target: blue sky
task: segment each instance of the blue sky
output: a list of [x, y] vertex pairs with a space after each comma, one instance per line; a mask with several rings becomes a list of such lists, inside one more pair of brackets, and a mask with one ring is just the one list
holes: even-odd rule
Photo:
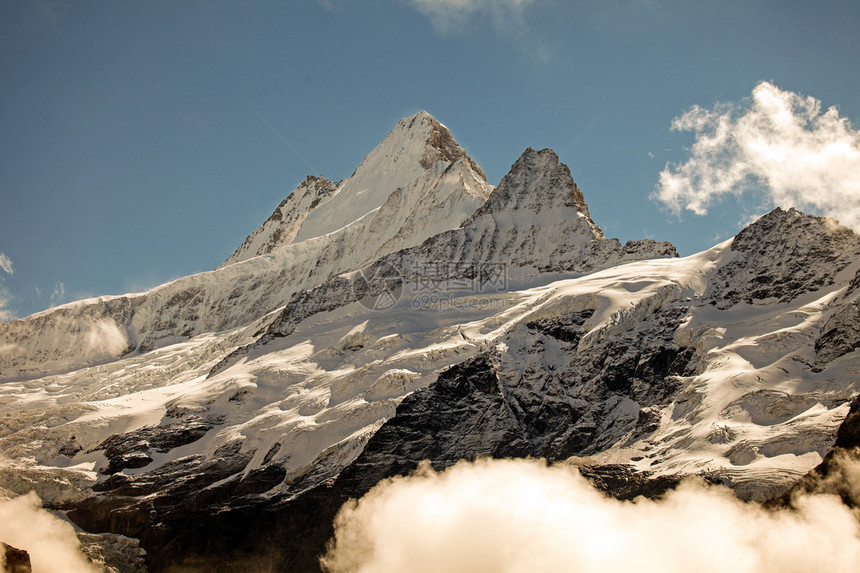
[[[9, 319], [82, 297], [141, 290], [173, 278], [217, 267], [308, 173], [345, 178], [400, 119], [424, 108], [449, 127], [495, 185], [527, 146], [553, 148], [570, 167], [598, 225], [621, 240], [647, 237], [674, 242], [682, 254], [692, 254], [734, 234], [754, 214], [803, 194], [782, 191], [771, 166], [758, 162], [730, 188], [718, 189], [727, 162], [744, 159], [774, 98], [808, 120], [799, 132], [769, 128], [766, 137], [794, 138], [782, 161], [798, 149], [816, 149], [829, 137], [849, 151], [833, 160], [839, 168], [802, 182], [817, 194], [819, 185], [840, 186], [841, 198], [809, 204], [824, 214], [860, 195], [849, 175], [834, 183], [832, 174], [853, 170], [860, 117], [860, 3], [853, 1], [497, 0], [331, 0], [279, 2], [0, 0], [0, 319]], [[705, 132], [725, 117], [736, 136], [719, 141]], [[721, 158], [706, 155], [708, 141], [737, 147]], [[705, 185], [707, 198], [693, 197]]]

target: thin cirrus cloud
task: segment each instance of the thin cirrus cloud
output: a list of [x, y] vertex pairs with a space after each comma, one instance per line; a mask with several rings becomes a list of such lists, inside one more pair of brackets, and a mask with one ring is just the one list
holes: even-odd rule
[[425, 462], [414, 476], [384, 481], [358, 501], [348, 501], [335, 520], [335, 542], [321, 562], [330, 573], [353, 571], [410, 571], [416, 573], [512, 573], [525, 571], [593, 573], [631, 571], [646, 573], [718, 572], [753, 573], [849, 573], [860, 563], [860, 529], [853, 513], [835, 494], [797, 495], [793, 510], [770, 510], [738, 500], [728, 488], [706, 486], [703, 482], [687, 481], [659, 500], [620, 501], [604, 496], [572, 468], [562, 465], [548, 466], [540, 460], [485, 460], [462, 462], [438, 474]]
[[860, 133], [833, 107], [824, 110], [816, 98], [781, 89], [771, 82], [761, 82], [754, 89], [750, 98], [740, 104], [717, 104], [712, 110], [696, 106], [673, 121], [672, 130], [694, 132], [695, 139], [686, 161], [679, 164], [667, 164], [651, 197], [676, 214], [685, 209], [702, 216], [723, 197], [757, 193], [767, 206], [796, 207], [802, 210], [836, 217], [845, 225], [860, 229]]
[[0, 285], [0, 322], [7, 322], [12, 320], [17, 317], [14, 312], [9, 308], [12, 298], [7, 289]]
[[522, 23], [525, 9], [534, 3], [534, 0], [408, 0], [411, 6], [430, 20], [434, 27], [441, 32], [447, 33], [461, 29], [468, 21], [477, 16], [488, 16], [497, 28], [508, 28]]
[[10, 258], [2, 252], [0, 252], [0, 270], [10, 275], [14, 274], [13, 264]]
[[63, 282], [57, 281], [55, 285], [52, 293], [50, 297], [50, 306], [53, 307], [57, 306], [63, 303], [65, 299], [65, 286]]

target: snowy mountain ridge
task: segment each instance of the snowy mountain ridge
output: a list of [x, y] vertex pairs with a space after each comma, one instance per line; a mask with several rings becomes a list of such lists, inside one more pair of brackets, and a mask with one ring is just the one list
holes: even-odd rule
[[475, 457], [538, 457], [575, 464], [615, 496], [651, 495], [691, 474], [726, 484], [745, 500], [778, 498], [827, 455], [858, 391], [860, 334], [860, 237], [832, 220], [777, 208], [728, 241], [683, 259], [668, 242], [608, 240], [590, 216], [584, 196], [554, 152], [527, 148], [496, 188], [435, 119], [424, 112], [403, 120], [346, 181], [308, 177], [219, 269], [163, 285], [146, 293], [78, 302], [0, 326], [0, 493], [21, 494], [33, 490], [89, 533], [140, 540], [149, 570], [316, 570], [337, 508], [386, 478], [411, 472], [424, 459], [438, 470]]
[[330, 197], [339, 188], [340, 182], [331, 182], [323, 176], [317, 177], [309, 174], [306, 179], [280, 203], [271, 216], [244, 241], [219, 268], [251, 258], [271, 253], [275, 249], [292, 243], [309, 212]]
[[[115, 358], [132, 351], [146, 351], [206, 333], [244, 326], [286, 303], [292, 295], [334, 275], [360, 267], [388, 253], [414, 245], [439, 232], [458, 226], [485, 200], [491, 190], [483, 173], [454, 141], [446, 128], [424, 112], [403, 120], [365, 160], [352, 177], [336, 185], [322, 178], [309, 178], [274, 213], [219, 269], [175, 280], [144, 293], [70, 303], [0, 327], [0, 380], [66, 370]], [[326, 205], [349, 214], [335, 218]], [[280, 215], [285, 207], [297, 208], [288, 216]]]

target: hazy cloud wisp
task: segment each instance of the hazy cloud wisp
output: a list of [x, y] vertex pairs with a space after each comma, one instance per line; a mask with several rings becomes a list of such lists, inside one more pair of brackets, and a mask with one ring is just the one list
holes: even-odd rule
[[820, 100], [781, 89], [770, 82], [761, 82], [754, 88], [751, 98], [742, 104], [718, 104], [712, 110], [696, 106], [673, 121], [672, 131], [692, 131], [696, 135], [688, 159], [680, 164], [667, 164], [651, 197], [659, 201], [678, 214], [684, 209], [703, 216], [715, 202], [728, 195], [740, 196], [751, 190], [759, 190], [768, 206], [794, 207], [810, 212], [833, 216], [854, 229], [860, 229], [860, 133], [833, 107], [823, 111]]
[[0, 500], [0, 539], [14, 547], [29, 552], [33, 573], [44, 573], [60, 571], [68, 573], [95, 573], [100, 570], [88, 561], [81, 551], [73, 526], [41, 508], [41, 501], [35, 493], [31, 493], [12, 499]]
[[12, 298], [8, 291], [0, 284], [0, 322], [5, 322], [13, 320], [15, 317], [15, 313], [8, 308]]
[[380, 572], [397, 571], [428, 572], [512, 573], [526, 571], [595, 573], [609, 571], [636, 571], [642, 573], [715, 573], [731, 570], [735, 573], [830, 573], [854, 571], [860, 560], [860, 528], [856, 516], [833, 495], [808, 495], [796, 498], [794, 510], [771, 511], [737, 500], [728, 488], [707, 486], [698, 481], [686, 481], [659, 501], [643, 499], [625, 503], [603, 496], [572, 468], [560, 465], [547, 466], [540, 460], [480, 460], [474, 463], [462, 462], [439, 474], [425, 465], [414, 476], [384, 481], [359, 500], [346, 503], [335, 521], [335, 543], [322, 561], [331, 573], [351, 571]]
[[[15, 315], [9, 308], [12, 297], [8, 290], [0, 284], [0, 322], [5, 322], [14, 319]], [[0, 251], [0, 273], [4, 273], [10, 275], [14, 275], [14, 269], [12, 261], [6, 254]], [[2, 274], [0, 274], [0, 283], [4, 280]]]
[[65, 287], [63, 282], [57, 281], [55, 285], [52, 293], [50, 297], [50, 306], [53, 307], [57, 306], [63, 303], [65, 298]]
[[524, 10], [530, 5], [534, 3], [534, 0], [409, 0], [410, 4], [418, 11], [430, 20], [433, 25], [440, 31], [444, 33], [456, 30], [472, 17], [478, 14], [488, 15], [499, 29], [522, 23]]
[[10, 275], [14, 274], [13, 264], [10, 258], [2, 252], [0, 252], [0, 270]]

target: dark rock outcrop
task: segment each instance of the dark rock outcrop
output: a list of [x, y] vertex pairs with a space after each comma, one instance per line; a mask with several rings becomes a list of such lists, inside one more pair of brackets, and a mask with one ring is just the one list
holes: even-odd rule
[[617, 464], [609, 464], [605, 465], [585, 465], [578, 468], [582, 476], [589, 480], [595, 488], [619, 500], [632, 500], [640, 496], [648, 498], [657, 498], [662, 496], [679, 484], [682, 479], [678, 476], [655, 476], [647, 472], [638, 472], [628, 466]]
[[3, 572], [7, 573], [31, 573], [32, 569], [29, 554], [26, 550], [18, 549], [0, 541], [0, 551], [3, 555], [0, 561], [4, 566]]
[[460, 160], [466, 160], [473, 171], [486, 181], [486, 175], [482, 169], [459, 145], [454, 139], [448, 128], [427, 113], [422, 111], [411, 118], [410, 129], [415, 122], [422, 121], [429, 121], [431, 125], [427, 152], [421, 159], [422, 166], [428, 168], [437, 161], [442, 160], [452, 164]]
[[112, 436], [99, 445], [95, 450], [104, 449], [105, 455], [109, 462], [107, 466], [100, 471], [104, 474], [114, 474], [124, 469], [144, 467], [153, 461], [149, 454], [151, 449], [161, 453], [167, 452], [177, 447], [192, 443], [201, 438], [212, 428], [212, 424], [195, 417], [190, 417], [182, 421], [167, 425], [149, 426], [125, 433]]
[[815, 360], [817, 365], [825, 365], [842, 356], [860, 348], [860, 307], [856, 301], [840, 307], [825, 324], [821, 334], [815, 342]]
[[741, 302], [752, 303], [765, 300], [791, 301], [801, 295], [833, 284], [836, 276], [860, 255], [860, 237], [831, 219], [804, 214], [793, 208], [786, 210], [776, 208], [740, 232], [733, 241], [731, 248], [738, 256], [717, 269], [711, 294], [718, 308], [727, 308]]
[[[68, 510], [69, 518], [89, 532], [111, 532], [141, 539], [148, 550], [152, 528], [158, 523], [183, 518], [185, 513], [193, 513], [196, 508], [209, 507], [209, 504], [229, 499], [240, 483], [237, 474], [246, 468], [255, 451], [241, 452], [241, 441], [234, 441], [220, 448], [211, 456], [193, 455], [169, 462], [150, 472], [133, 475], [117, 473], [92, 487], [97, 494], [82, 501], [57, 507]], [[232, 481], [226, 479], [236, 475]]]
[[444, 469], [463, 459], [472, 460], [478, 457], [504, 458], [509, 457], [526, 457], [535, 453], [501, 391], [501, 383], [489, 355], [483, 354], [453, 367], [440, 374], [436, 383], [405, 398], [398, 407], [396, 415], [383, 425], [367, 444], [358, 459], [341, 473], [337, 482], [338, 487], [347, 489], [353, 497], [362, 495], [382, 479], [398, 475], [407, 475], [416, 469], [420, 461], [429, 460], [436, 470]]

